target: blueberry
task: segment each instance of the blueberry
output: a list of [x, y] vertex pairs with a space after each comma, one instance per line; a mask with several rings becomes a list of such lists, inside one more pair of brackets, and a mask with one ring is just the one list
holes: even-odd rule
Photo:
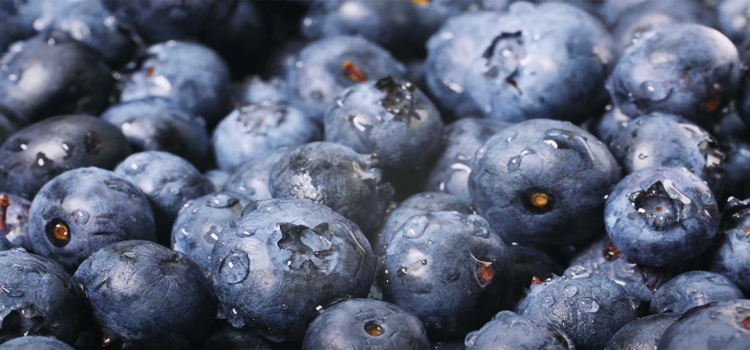
[[26, 336], [14, 339], [6, 342], [0, 345], [0, 350], [74, 350], [74, 348], [63, 342], [52, 337], [40, 336]]
[[424, 326], [418, 318], [399, 307], [390, 303], [369, 299], [350, 299], [336, 304], [324, 310], [310, 325], [304, 337], [302, 350], [329, 349], [352, 349], [362, 347], [365, 343], [369, 347], [383, 349], [428, 350], [430, 346]]
[[94, 320], [103, 333], [102, 345], [106, 346], [162, 348], [183, 348], [194, 347], [205, 341], [216, 313], [216, 298], [208, 278], [203, 275], [199, 266], [183, 254], [149, 241], [131, 240], [114, 243], [98, 251], [84, 261], [74, 275], [74, 280], [82, 285]]
[[268, 102], [280, 104], [288, 102], [287, 89], [286, 81], [279, 77], [273, 77], [265, 82], [260, 76], [252, 76], [249, 78], [245, 79], [237, 92], [236, 102], [243, 103], [251, 103], [256, 104], [264, 102]]
[[22, 248], [0, 251], [0, 283], [2, 290], [0, 297], [0, 321], [2, 325], [0, 329], [0, 343], [16, 338], [34, 335], [52, 336], [68, 344], [74, 343], [84, 323], [84, 297], [80, 288], [57, 262], [25, 252]]
[[564, 272], [564, 268], [551, 257], [542, 251], [537, 249], [516, 244], [509, 245], [513, 266], [513, 273], [515, 289], [514, 300], [520, 300], [526, 293], [532, 283], [537, 284], [544, 280], [551, 278], [555, 275], [560, 275]]
[[421, 169], [437, 149], [440, 140], [434, 136], [439, 133], [443, 125], [439, 111], [426, 96], [411, 83], [398, 80], [388, 76], [377, 80], [357, 84], [345, 90], [335, 99], [324, 118], [325, 140], [345, 145], [360, 153], [377, 155], [386, 172], [405, 175]]
[[379, 226], [385, 211], [393, 195], [393, 189], [390, 184], [382, 180], [380, 167], [376, 157], [357, 153], [347, 146], [328, 142], [313, 142], [299, 147], [285, 154], [274, 166], [269, 179], [269, 187], [274, 198], [300, 198], [323, 204], [356, 223], [366, 235], [371, 236]]
[[88, 167], [69, 171], [48, 182], [35, 197], [29, 210], [29, 222], [26, 229], [28, 233], [32, 249], [35, 253], [59, 261], [68, 271], [74, 271], [82, 261], [101, 248], [118, 241], [134, 239], [155, 240], [154, 218], [146, 196], [135, 186], [113, 172], [93, 167]]
[[221, 8], [213, 17], [212, 23], [208, 23], [200, 35], [200, 40], [214, 49], [226, 59], [234, 75], [255, 71], [252, 63], [265, 55], [269, 41], [273, 40], [264, 27], [268, 15], [260, 11], [258, 2], [250, 0], [241, 0], [233, 1], [219, 0], [214, 2]]
[[507, 127], [493, 136], [477, 151], [469, 177], [469, 188], [473, 203], [478, 212], [490, 222], [493, 228], [505, 241], [529, 245], [568, 244], [599, 234], [602, 227], [601, 216], [606, 196], [620, 178], [620, 170], [614, 158], [603, 144], [586, 131], [567, 122], [542, 119], [527, 121]]
[[466, 350], [520, 349], [537, 350], [562, 350], [571, 349], [573, 345], [571, 339], [561, 331], [550, 324], [542, 323], [528, 317], [516, 314], [510, 311], [502, 311], [493, 317], [493, 319], [478, 330], [468, 334], [465, 340]]
[[623, 326], [636, 319], [635, 306], [632, 300], [622, 287], [608, 278], [592, 275], [581, 266], [572, 266], [566, 270], [562, 277], [557, 276], [540, 284], [532, 285], [528, 295], [520, 301], [516, 308], [517, 313], [542, 322], [547, 322], [559, 328], [565, 333], [570, 336], [578, 349], [602, 349], [614, 334]]
[[13, 44], [0, 60], [0, 93], [3, 97], [2, 105], [16, 114], [27, 123], [35, 122], [49, 117], [72, 113], [83, 113], [98, 114], [107, 107], [114, 87], [114, 81], [107, 66], [96, 52], [92, 51], [83, 44], [72, 38], [69, 34], [60, 32], [43, 32], [25, 41]]
[[223, 189], [231, 175], [231, 173], [222, 170], [216, 169], [212, 169], [205, 172], [204, 174], [211, 182], [216, 190]]
[[181, 109], [169, 100], [161, 97], [148, 97], [143, 99], [122, 103], [112, 106], [103, 113], [101, 118], [118, 127], [128, 139], [134, 151], [148, 151], [152, 150], [169, 152], [184, 158], [200, 168], [205, 163], [209, 148], [208, 136], [205, 125], [205, 121], [199, 117]]
[[153, 209], [157, 227], [157, 236], [160, 242], [169, 245], [172, 227], [179, 211], [187, 201], [203, 196], [214, 191], [212, 183], [192, 165], [184, 159], [166, 152], [154, 151], [148, 151], [133, 154], [120, 163], [115, 169], [115, 173], [133, 184], [145, 194]]
[[322, 139], [322, 128], [301, 111], [284, 103], [263, 102], [241, 105], [224, 118], [217, 126], [213, 133], [212, 143], [217, 165], [222, 169], [231, 170], [248, 161], [255, 161], [265, 156], [268, 152], [284, 147], [294, 147]]
[[652, 313], [672, 314], [682, 314], [692, 308], [708, 304], [713, 302], [724, 301], [744, 298], [743, 293], [731, 281], [724, 277], [715, 273], [703, 271], [690, 271], [675, 277], [663, 285], [655, 292], [650, 305]]
[[31, 247], [30, 236], [27, 227], [29, 220], [29, 211], [31, 202], [19, 196], [2, 192], [0, 195], [0, 231], [4, 237], [8, 240], [11, 245], [23, 248], [31, 252]]
[[174, 223], [171, 235], [172, 249], [184, 253], [204, 269], [208, 269], [211, 252], [223, 229], [231, 220], [240, 217], [243, 210], [250, 202], [247, 198], [239, 194], [228, 192], [214, 192], [187, 202], [180, 210]]
[[609, 148], [623, 168], [624, 172], [628, 174], [634, 171], [651, 167], [684, 167], [706, 181], [716, 196], [720, 196], [723, 189], [723, 176], [725, 171], [722, 166], [725, 156], [721, 150], [716, 139], [705, 130], [685, 119], [677, 116], [659, 113], [652, 113], [633, 119], [624, 128], [615, 134]]
[[509, 253], [504, 243], [492, 230], [486, 220], [476, 215], [440, 211], [413, 216], [400, 227], [388, 243], [384, 256], [384, 269], [379, 277], [379, 284], [383, 289], [384, 300], [395, 304], [419, 317], [424, 323], [432, 340], [463, 336], [484, 323], [503, 306], [513, 289], [512, 267]]
[[21, 129], [4, 142], [0, 150], [0, 190], [31, 199], [44, 184], [62, 173], [71, 169], [90, 166], [112, 169], [123, 159], [130, 154], [130, 148], [124, 135], [114, 126], [100, 119], [83, 115], [70, 115], [50, 118]]
[[[127, 102], [144, 98], [158, 96], [167, 98], [180, 107], [191, 113], [203, 117], [208, 125], [214, 125], [227, 113], [229, 97], [228, 89], [230, 76], [225, 61], [215, 52], [206, 46], [196, 43], [181, 41], [169, 41], [165, 43], [156, 44], [145, 49], [145, 53], [136, 61], [132, 71], [121, 78], [122, 88], [120, 97], [122, 102]], [[173, 0], [161, 0], [158, 2], [167, 2]]]
[[276, 164], [289, 150], [278, 150], [269, 153], [253, 161], [246, 162], [234, 169], [223, 187], [224, 191], [234, 192], [245, 195], [252, 200], [260, 200], [273, 198], [269, 185], [269, 179], [272, 171]]
[[212, 251], [210, 265], [214, 287], [230, 325], [260, 335], [274, 342], [302, 339], [308, 326], [320, 309], [342, 298], [366, 296], [375, 276], [376, 260], [367, 240], [355, 224], [325, 206], [305, 200], [270, 199], [249, 205], [242, 216], [225, 227]]
[[750, 34], [750, 5], [750, 1], [744, 0], [721, 0], [717, 8], [717, 14], [719, 29], [734, 42], [738, 44], [743, 42]]
[[655, 350], [660, 339], [663, 334], [678, 318], [678, 316], [672, 315], [663, 315], [659, 314], [640, 318], [629, 323], [620, 329], [610, 340], [605, 350], [620, 350], [624, 349], [633, 350]]
[[731, 196], [725, 207], [721, 224], [721, 228], [716, 247], [711, 250], [708, 259], [708, 269], [726, 277], [746, 293], [750, 293], [750, 276], [746, 273], [750, 267], [750, 209], [750, 200], [741, 201]]
[[425, 185], [425, 190], [448, 193], [456, 196], [467, 202], [471, 201], [468, 185], [468, 180], [471, 170], [470, 166], [478, 149], [492, 136], [511, 124], [492, 119], [465, 118], [456, 121], [443, 128], [440, 148], [442, 151], [431, 171]]
[[286, 78], [291, 104], [308, 114], [314, 120], [321, 122], [326, 111], [332, 101], [345, 89], [354, 84], [370, 80], [376, 80], [389, 75], [400, 78], [405, 74], [405, 67], [393, 58], [390, 53], [376, 44], [361, 37], [343, 36], [334, 36], [325, 38], [308, 44], [299, 54], [296, 61], [288, 69]]
[[275, 348], [258, 336], [239, 330], [233, 328], [227, 324], [224, 324], [223, 326], [213, 333], [211, 335], [201, 349], [209, 350], [224, 349], [237, 349], [260, 350], [273, 350]]
[[660, 339], [658, 345], [658, 350], [673, 350], [680, 349], [703, 350], [715, 349], [734, 350], [746, 349], [750, 339], [750, 300], [742, 299], [709, 304], [703, 307], [695, 308], [687, 313], [666, 330]]
[[712, 124], [716, 116], [736, 94], [739, 81], [739, 58], [737, 50], [730, 40], [718, 31], [711, 28], [695, 24], [676, 24], [656, 28], [646, 33], [625, 51], [615, 67], [609, 79], [607, 88], [616, 106], [625, 114], [631, 117], [657, 112], [678, 115], [687, 119], [705, 124]]
[[609, 105], [605, 114], [604, 114], [596, 121], [592, 127], [593, 129], [592, 133], [605, 144], [609, 145], [619, 133], [629, 125], [631, 118], [622, 113], [618, 108]]

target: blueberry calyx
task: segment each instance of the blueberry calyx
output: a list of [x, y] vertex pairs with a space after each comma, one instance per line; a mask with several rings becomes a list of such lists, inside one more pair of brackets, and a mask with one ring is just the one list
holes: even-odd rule
[[65, 246], [70, 242], [71, 238], [71, 232], [69, 227], [67, 223], [61, 219], [57, 218], [52, 220], [46, 225], [45, 230], [46, 235], [49, 241], [56, 247], [61, 248]]
[[[664, 180], [662, 181], [657, 181], [644, 190], [634, 192], [628, 195], [628, 199], [636, 210], [636, 214], [640, 215], [646, 221], [648, 225], [658, 231], [662, 231], [673, 224], [680, 221], [681, 218], [686, 215], [685, 210], [686, 205], [690, 204], [691, 200], [677, 189], [670, 180]], [[628, 216], [633, 218], [633, 212]]]
[[328, 261], [327, 257], [334, 253], [331, 243], [330, 237], [328, 237], [329, 226], [327, 223], [323, 223], [311, 229], [303, 225], [297, 225], [289, 223], [283, 223], [278, 226], [282, 234], [282, 238], [277, 243], [279, 248], [292, 252], [287, 264], [290, 269], [296, 270], [317, 271], [326, 271], [328, 268]]
[[387, 95], [380, 101], [381, 106], [394, 116], [394, 120], [405, 122], [411, 121], [412, 119], [421, 120], [420, 116], [414, 112], [414, 92], [417, 88], [409, 82], [399, 83], [391, 76], [387, 76], [380, 79], [375, 83], [374, 87]]
[[531, 212], [537, 214], [543, 214], [552, 211], [555, 205], [556, 200], [554, 196], [546, 190], [538, 187], [533, 187], [525, 190], [522, 195], [522, 202], [524, 207]]
[[384, 332], [384, 330], [382, 326], [379, 322], [375, 321], [369, 321], [365, 323], [364, 328], [365, 332], [371, 336], [375, 336], [374, 337], [382, 335]]

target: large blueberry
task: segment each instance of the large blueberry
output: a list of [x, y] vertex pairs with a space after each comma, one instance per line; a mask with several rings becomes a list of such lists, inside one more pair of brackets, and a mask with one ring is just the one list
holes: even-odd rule
[[430, 336], [438, 339], [462, 336], [485, 323], [503, 306], [513, 289], [512, 266], [507, 247], [481, 216], [442, 211], [413, 216], [402, 225], [388, 243], [384, 256], [384, 268], [379, 277], [379, 283], [383, 290], [384, 300], [394, 303], [423, 320]]
[[476, 210], [489, 221], [494, 229], [505, 241], [531, 245], [571, 243], [599, 234], [602, 227], [601, 216], [606, 196], [620, 178], [620, 170], [614, 158], [603, 144], [586, 131], [567, 122], [542, 119], [523, 122], [504, 129], [489, 139], [477, 152], [472, 164], [469, 179], [469, 188]]
[[0, 190], [19, 195], [30, 200], [44, 184], [60, 174], [71, 169], [89, 166], [112, 169], [122, 160], [130, 154], [128, 142], [122, 132], [112, 125], [98, 118], [82, 115], [71, 115], [50, 118], [20, 130], [4, 142], [0, 150]]
[[551, 324], [543, 323], [528, 317], [516, 314], [510, 311], [502, 311], [493, 317], [491, 321], [485, 324], [482, 328], [467, 335], [465, 340], [466, 350], [524, 349], [533, 350], [567, 350], [574, 346], [568, 336]]
[[73, 271], [85, 259], [104, 246], [118, 241], [134, 239], [155, 240], [154, 218], [146, 196], [135, 186], [113, 172], [93, 167], [88, 167], [69, 171], [48, 182], [35, 197], [31, 204], [27, 229], [33, 251], [37, 254], [59, 261], [67, 270]]
[[84, 297], [80, 288], [58, 263], [26, 252], [20, 248], [0, 252], [0, 283], [3, 291], [0, 295], [0, 343], [16, 338], [31, 335], [51, 336], [70, 344], [74, 343], [84, 322]]
[[222, 232], [211, 254], [211, 274], [216, 292], [229, 322], [235, 327], [240, 327], [274, 341], [301, 340], [308, 326], [321, 308], [326, 307], [341, 298], [366, 296], [375, 276], [376, 260], [367, 240], [355, 224], [326, 207], [306, 200], [290, 200], [270, 199], [248, 206], [241, 218], [230, 223]]
[[246, 162], [237, 167], [230, 175], [223, 187], [224, 191], [234, 192], [245, 195], [251, 200], [260, 200], [273, 198], [269, 185], [270, 176], [276, 164], [289, 150], [277, 150], [269, 153], [253, 161]]
[[744, 298], [743, 294], [731, 281], [724, 277], [715, 273], [703, 271], [691, 271], [675, 277], [663, 285], [655, 292], [650, 305], [651, 313], [676, 314], [682, 314], [691, 309], [700, 306], [719, 301], [725, 301]]
[[658, 350], [680, 350], [684, 349], [699, 350], [710, 350], [714, 349], [731, 350], [745, 350], [750, 342], [750, 300], [744, 299], [734, 300], [710, 304], [693, 310], [687, 313], [668, 328], [659, 340]]
[[607, 200], [604, 219], [606, 229], [615, 246], [627, 257], [634, 262], [649, 266], [661, 267], [680, 264], [686, 262], [704, 252], [713, 242], [719, 230], [720, 215], [713, 195], [704, 181], [683, 167], [656, 167], [643, 169], [632, 173], [624, 178], [612, 191]]
[[195, 348], [207, 338], [217, 310], [217, 301], [209, 280], [201, 271], [199, 266], [183, 254], [149, 241], [131, 240], [112, 244], [98, 251], [86, 260], [74, 274], [74, 280], [82, 286], [94, 320], [103, 333], [102, 344], [106, 346], [119, 346], [123, 348]]

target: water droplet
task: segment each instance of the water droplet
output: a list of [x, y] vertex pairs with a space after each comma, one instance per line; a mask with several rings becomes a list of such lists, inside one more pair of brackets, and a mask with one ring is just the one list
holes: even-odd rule
[[555, 299], [550, 296], [548, 296], [544, 298], [541, 303], [545, 308], [549, 308], [553, 306], [555, 302]]
[[415, 239], [422, 237], [426, 229], [430, 223], [428, 218], [424, 216], [417, 216], [411, 218], [399, 228], [398, 232], [402, 232], [404, 238]]
[[72, 214], [74, 221], [79, 225], [86, 225], [88, 222], [90, 218], [90, 214], [85, 210], [81, 209], [76, 209]]
[[235, 205], [241, 201], [237, 198], [227, 194], [221, 193], [217, 193], [212, 196], [208, 201], [206, 205], [213, 208], [227, 208]]
[[563, 295], [566, 297], [572, 297], [576, 295], [578, 290], [577, 287], [573, 286], [567, 286], [563, 288]]
[[74, 146], [65, 142], [62, 142], [60, 146], [62, 146], [61, 147], [65, 153], [64, 159], [68, 159], [73, 154]]
[[641, 94], [648, 99], [655, 102], [662, 101], [666, 99], [671, 95], [672, 89], [663, 83], [659, 83], [647, 81], [640, 84]]
[[580, 300], [579, 299], [577, 307], [580, 311], [588, 313], [594, 313], [598, 311], [600, 306], [599, 305], [596, 301], [590, 298], [584, 298]]
[[474, 346], [476, 344], [477, 336], [476, 331], [473, 331], [466, 336], [464, 344], [468, 347]]
[[245, 252], [236, 252], [229, 255], [225, 258], [223, 260], [220, 267], [219, 273], [223, 281], [229, 284], [235, 284], [244, 281], [247, 277], [249, 273], [250, 260]]
[[586, 278], [590, 277], [589, 273], [584, 267], [580, 266], [574, 266], [570, 267], [564, 271], [564, 277], [573, 279]]
[[397, 275], [399, 276], [403, 276], [407, 275], [409, 270], [409, 266], [402, 265], [397, 271]]
[[31, 165], [31, 170], [36, 178], [42, 178], [47, 176], [51, 176], [55, 171], [54, 161], [46, 157], [44, 153], [38, 151], [35, 163]]

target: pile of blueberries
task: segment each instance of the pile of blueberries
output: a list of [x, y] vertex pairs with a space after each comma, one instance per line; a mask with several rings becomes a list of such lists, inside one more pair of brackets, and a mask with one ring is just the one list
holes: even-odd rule
[[553, 350], [749, 350], [750, 341], [750, 0], [0, 0], [0, 348], [53, 350], [140, 348], [236, 349]]

